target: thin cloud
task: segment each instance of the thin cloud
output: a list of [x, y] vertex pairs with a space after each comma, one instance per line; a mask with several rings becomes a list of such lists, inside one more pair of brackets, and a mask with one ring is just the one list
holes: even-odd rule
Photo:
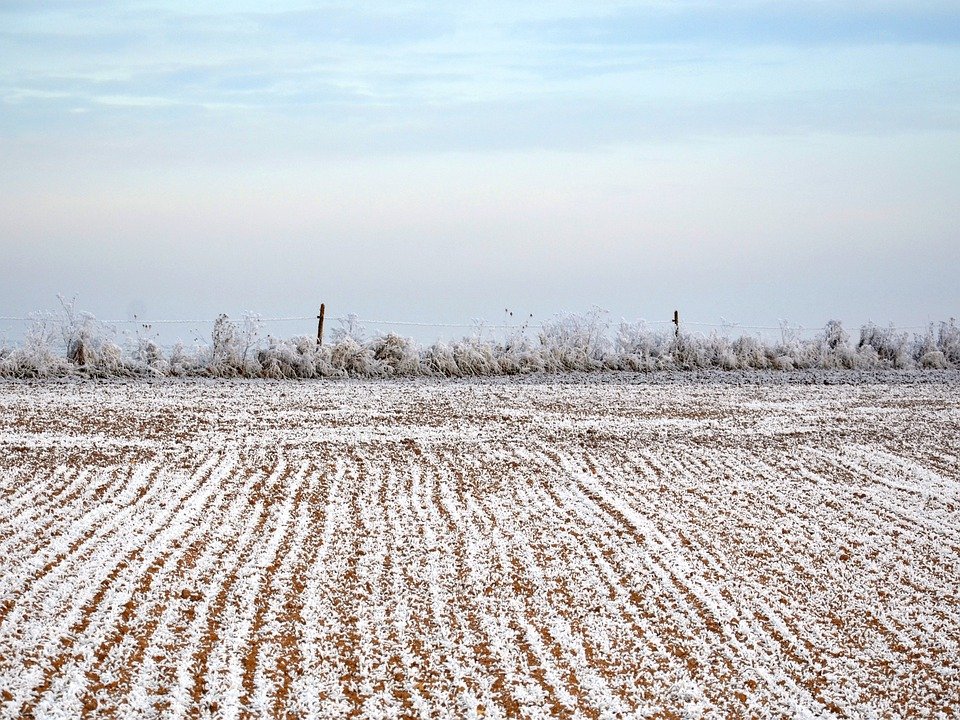
[[578, 16], [523, 24], [522, 28], [528, 37], [555, 43], [605, 45], [694, 44], [814, 46], [861, 44], [897, 44], [910, 43], [955, 45], [960, 43], [960, 9], [954, 4], [805, 2], [778, 0], [773, 2], [733, 3], [673, 3], [624, 8], [591, 17]]

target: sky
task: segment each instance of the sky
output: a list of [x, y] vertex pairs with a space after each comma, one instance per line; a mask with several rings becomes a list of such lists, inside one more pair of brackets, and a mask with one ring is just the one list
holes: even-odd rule
[[[604, 308], [615, 319], [682, 319], [770, 326], [783, 320], [815, 328], [836, 317], [852, 328], [866, 321], [912, 326], [960, 315], [960, 6], [954, 1], [641, 1], [272, 3], [0, 0], [0, 316], [16, 316], [56, 306], [59, 293], [102, 318], [187, 319], [256, 312], [266, 316], [311, 316], [324, 301], [332, 318], [353, 312], [362, 317], [451, 323], [558, 314]], [[278, 332], [312, 332], [295, 324]]]

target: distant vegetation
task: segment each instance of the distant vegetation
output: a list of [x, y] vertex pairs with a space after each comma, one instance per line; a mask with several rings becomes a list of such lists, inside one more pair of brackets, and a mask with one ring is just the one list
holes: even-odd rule
[[367, 338], [354, 320], [343, 321], [329, 342], [319, 347], [315, 337], [304, 336], [287, 339], [264, 336], [256, 317], [237, 322], [222, 316], [215, 321], [210, 341], [187, 348], [182, 342], [165, 349], [152, 337], [120, 337], [114, 328], [64, 302], [62, 312], [37, 317], [21, 344], [0, 344], [0, 376], [15, 378], [62, 377], [67, 376], [116, 377], [131, 376], [289, 378], [429, 376], [454, 377], [611, 370], [652, 372], [670, 370], [918, 369], [960, 369], [960, 329], [954, 319], [932, 324], [923, 333], [912, 333], [867, 323], [852, 338], [839, 321], [832, 320], [811, 339], [802, 339], [797, 331], [785, 328], [774, 343], [747, 334], [733, 339], [723, 334], [653, 329], [643, 321], [611, 323], [603, 311], [561, 315], [537, 328], [521, 328], [502, 339], [482, 339], [480, 335], [425, 345], [393, 333]]

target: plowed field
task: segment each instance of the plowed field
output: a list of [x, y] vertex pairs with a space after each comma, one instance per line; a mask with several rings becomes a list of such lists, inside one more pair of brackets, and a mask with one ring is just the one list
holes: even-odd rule
[[867, 382], [851, 386], [634, 383], [609, 377], [571, 382], [175, 382], [0, 384], [0, 714], [5, 717], [570, 717], [957, 717], [960, 708], [960, 386], [954, 378], [920, 384]]

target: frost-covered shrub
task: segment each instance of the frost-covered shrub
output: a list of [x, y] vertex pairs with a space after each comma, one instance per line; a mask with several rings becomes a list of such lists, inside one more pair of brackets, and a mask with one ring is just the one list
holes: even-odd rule
[[916, 334], [911, 345], [911, 354], [913, 359], [918, 363], [922, 365], [922, 358], [931, 353], [940, 352], [937, 342], [937, 338], [932, 323], [924, 334]]
[[716, 332], [712, 332], [703, 338], [703, 350], [698, 356], [698, 368], [717, 368], [727, 370], [732, 370], [737, 368], [736, 356], [733, 352], [731, 341], [726, 336]]
[[541, 354], [544, 368], [549, 372], [578, 371], [590, 371], [609, 366], [608, 357], [612, 349], [608, 336], [609, 324], [606, 319], [606, 313], [598, 308], [583, 315], [564, 313], [554, 320], [544, 323], [539, 334]]
[[507, 375], [520, 374], [525, 374], [544, 371], [542, 356], [523, 333], [516, 333], [507, 339], [497, 350], [500, 372]]
[[252, 315], [246, 316], [242, 327], [222, 314], [215, 321], [212, 334], [212, 341], [207, 368], [208, 374], [217, 377], [255, 377], [261, 374], [261, 368], [256, 350], [259, 338], [260, 326], [259, 319]]
[[462, 376], [486, 376], [500, 374], [500, 368], [497, 359], [496, 345], [472, 338], [453, 343], [452, 348], [453, 358]]
[[34, 378], [65, 376], [74, 373], [76, 369], [62, 353], [56, 351], [58, 331], [52, 325], [50, 315], [43, 315], [38, 317], [27, 331], [22, 345], [7, 349], [7, 353], [0, 363], [0, 374], [7, 377]]
[[322, 374], [332, 374], [332, 367], [328, 373], [322, 372], [323, 363], [320, 362], [323, 355], [314, 338], [301, 336], [286, 340], [268, 337], [268, 347], [258, 351], [257, 360], [261, 368], [261, 376], [279, 379], [304, 379], [316, 377]]
[[334, 370], [351, 376], [368, 377], [374, 377], [386, 374], [383, 364], [376, 359], [371, 349], [362, 345], [352, 336], [345, 335], [331, 348], [330, 363]]
[[392, 333], [374, 339], [368, 344], [375, 360], [380, 363], [387, 374], [401, 376], [413, 376], [421, 374], [420, 369], [420, 350], [412, 340]]
[[709, 352], [707, 344], [701, 338], [682, 332], [676, 335], [670, 346], [670, 356], [678, 369], [685, 370], [692, 370], [707, 367], [709, 360]]
[[[136, 359], [126, 356], [115, 340], [115, 330], [97, 320], [92, 314], [75, 310], [75, 299], [68, 301], [58, 295], [61, 307], [57, 313], [39, 316], [24, 345], [26, 353], [21, 359], [20, 368], [24, 374], [36, 376], [59, 375], [77, 373], [97, 377], [106, 377], [132, 375], [137, 371]], [[57, 344], [53, 339], [58, 334], [66, 354], [67, 368], [60, 359], [54, 357], [53, 345]]]
[[672, 334], [653, 330], [643, 321], [632, 323], [622, 321], [619, 325], [615, 340], [614, 349], [617, 356], [619, 369], [639, 371], [651, 371], [657, 369], [658, 361], [670, 355], [670, 346], [672, 339]]
[[736, 355], [730, 349], [718, 357], [718, 364], [722, 369], [730, 371], [737, 369], [739, 367]]
[[821, 361], [821, 354], [818, 349], [819, 345], [816, 341], [811, 343], [803, 340], [800, 329], [789, 326], [786, 322], [781, 321], [781, 339], [777, 344], [767, 349], [768, 360], [772, 369], [788, 371], [798, 368], [807, 368], [819, 365]]
[[227, 376], [239, 374], [243, 368], [243, 362], [240, 351], [236, 328], [226, 315], [221, 314], [215, 321], [212, 334], [212, 346], [209, 366], [212, 374], [220, 376]]
[[187, 350], [182, 342], [178, 341], [172, 348], [168, 361], [169, 371], [172, 376], [178, 377], [208, 374], [208, 362], [207, 353], [204, 348], [199, 348], [192, 354]]
[[480, 332], [459, 340], [436, 342], [423, 349], [412, 340], [391, 332], [368, 340], [357, 317], [349, 315], [332, 334], [335, 342], [319, 347], [314, 337], [302, 336], [285, 340], [272, 337], [261, 339], [259, 318], [250, 314], [239, 323], [222, 314], [214, 324], [209, 345], [199, 341], [192, 350], [179, 341], [167, 355], [154, 337], [126, 337], [125, 350], [116, 340], [116, 331], [61, 298], [61, 311], [37, 315], [20, 346], [0, 342], [0, 377], [120, 376], [129, 375], [290, 378], [411, 376], [430, 375], [450, 377], [603, 370], [652, 371], [722, 369], [788, 370], [810, 368], [839, 369], [914, 368], [930, 370], [960, 367], [960, 329], [953, 318], [909, 339], [904, 332], [865, 324], [855, 348], [840, 322], [833, 319], [811, 339], [803, 339], [799, 331], [784, 324], [779, 341], [771, 343], [746, 335], [732, 339], [725, 334], [654, 331], [645, 322], [620, 322], [613, 337], [606, 313], [598, 309], [584, 315], [564, 314], [544, 323], [535, 338], [528, 337], [526, 324], [502, 341], [484, 338]]
[[946, 361], [956, 367], [960, 366], [960, 330], [955, 319], [951, 318], [948, 322], [940, 322], [937, 344], [939, 349], [943, 354]]
[[794, 368], [794, 359], [787, 355], [781, 355], [774, 358], [772, 364], [774, 369], [782, 371], [792, 371]]
[[871, 322], [861, 328], [858, 352], [870, 347], [874, 350], [879, 364], [889, 367], [906, 368], [912, 366], [912, 359], [908, 347], [908, 335], [904, 332], [899, 332], [891, 326], [887, 328], [880, 328]]
[[95, 317], [88, 313], [76, 312], [74, 308], [75, 299], [69, 303], [61, 296], [58, 298], [61, 304], [62, 313], [60, 327], [60, 331], [69, 362], [79, 367], [85, 367], [93, 362], [98, 350], [94, 346], [102, 343], [101, 330], [97, 325]]
[[858, 347], [856, 352], [854, 368], [864, 370], [875, 369], [882, 366], [882, 359], [877, 349], [873, 345], [867, 344]]
[[354, 341], [358, 344], [363, 344], [365, 340], [365, 331], [361, 322], [356, 314], [349, 314], [343, 318], [338, 319], [339, 327], [334, 329], [331, 334], [333, 343], [336, 344], [346, 339], [350, 339]]
[[920, 359], [920, 366], [926, 369], [947, 369], [949, 366], [944, 353], [938, 350], [924, 353]]
[[451, 377], [460, 377], [462, 374], [455, 360], [453, 351], [449, 344], [445, 343], [437, 342], [428, 347], [424, 352], [421, 361], [421, 366], [427, 374]]
[[810, 354], [816, 356], [811, 358], [811, 367], [820, 367], [826, 369], [853, 369], [857, 364], [856, 354], [849, 344], [849, 335], [838, 320], [830, 320], [815, 340]]
[[170, 369], [169, 364], [163, 353], [162, 349], [154, 340], [147, 338], [138, 338], [136, 345], [132, 352], [133, 366], [135, 370], [159, 376], [167, 375]]
[[741, 336], [734, 341], [731, 349], [737, 359], [738, 367], [748, 369], [767, 369], [770, 365], [770, 360], [765, 348], [758, 338], [751, 336]]
[[104, 341], [95, 346], [95, 352], [88, 356], [88, 362], [87, 369], [90, 374], [100, 377], [112, 377], [135, 374], [136, 367], [126, 362], [121, 348], [116, 342]]
[[842, 326], [842, 323], [838, 320], [829, 320], [820, 335], [820, 339], [825, 350], [831, 352], [836, 352], [840, 349], [849, 346], [849, 335]]

